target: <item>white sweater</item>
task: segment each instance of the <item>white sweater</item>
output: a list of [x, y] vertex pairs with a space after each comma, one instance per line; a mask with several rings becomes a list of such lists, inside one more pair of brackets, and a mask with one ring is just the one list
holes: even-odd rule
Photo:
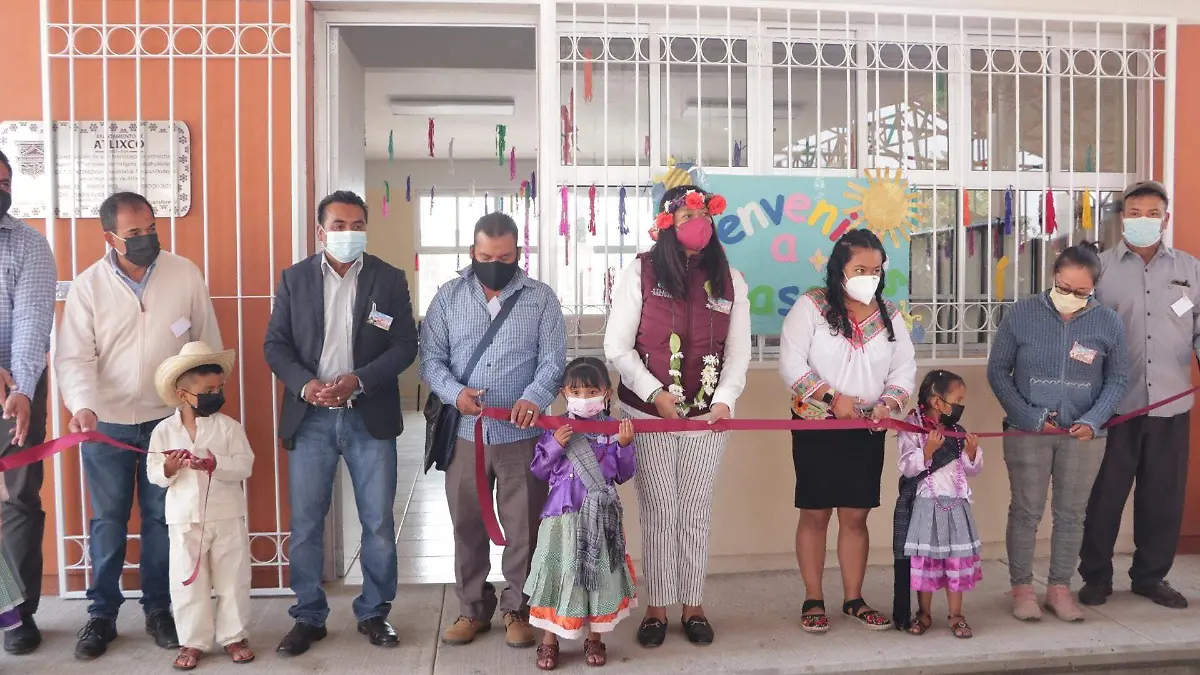
[[198, 268], [190, 260], [164, 251], [157, 258], [140, 301], [130, 287], [121, 279], [105, 256], [79, 274], [71, 284], [57, 335], [55, 374], [65, 404], [72, 414], [90, 408], [101, 422], [135, 424], [165, 418], [175, 411], [159, 398], [154, 385], [154, 372], [166, 358], [177, 355], [186, 342], [201, 340], [215, 350], [223, 349], [219, 330], [207, 286]]

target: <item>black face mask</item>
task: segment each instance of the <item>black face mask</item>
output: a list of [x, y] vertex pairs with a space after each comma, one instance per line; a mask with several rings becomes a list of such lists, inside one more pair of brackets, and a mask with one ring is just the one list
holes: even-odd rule
[[226, 401], [223, 392], [194, 394], [193, 395], [196, 399], [196, 405], [192, 406], [193, 410], [198, 417], [208, 417], [220, 411]]
[[0, 188], [0, 220], [2, 220], [7, 214], [11, 206], [12, 200], [11, 193]]
[[949, 427], [956, 425], [960, 421], [965, 409], [964, 404], [949, 404], [951, 408], [951, 412], [941, 414], [939, 422], [944, 426]]
[[130, 263], [139, 267], [149, 267], [156, 259], [161, 251], [160, 243], [156, 232], [150, 234], [135, 236], [124, 239], [126, 251], [123, 255]]
[[518, 262], [505, 263], [500, 261], [482, 262], [473, 259], [471, 264], [473, 273], [485, 287], [494, 291], [499, 291], [505, 288], [515, 275], [518, 268]]

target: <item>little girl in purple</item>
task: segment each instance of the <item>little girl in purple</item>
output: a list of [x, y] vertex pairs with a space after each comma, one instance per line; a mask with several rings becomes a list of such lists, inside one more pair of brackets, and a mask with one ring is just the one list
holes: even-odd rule
[[[621, 506], [614, 485], [624, 483], [634, 476], [635, 464], [632, 423], [623, 420], [616, 435], [577, 433], [568, 425], [544, 433], [536, 447], [530, 472], [549, 483], [549, 493], [543, 511], [530, 573], [524, 591], [529, 596], [530, 624], [546, 631], [537, 651], [537, 668], [552, 671], [559, 661], [559, 639], [584, 639], [584, 652], [588, 666], [603, 666], [608, 658], [600, 634], [609, 632], [637, 606], [632, 562], [625, 549]], [[594, 357], [573, 359], [565, 368], [563, 390], [569, 419], [610, 420], [606, 412], [612, 387], [606, 365]]]
[[911, 558], [910, 584], [918, 593], [919, 608], [908, 631], [919, 636], [932, 626], [932, 595], [944, 587], [947, 592], [949, 626], [957, 638], [970, 638], [973, 634], [963, 615], [963, 592], [973, 589], [982, 578], [979, 536], [970, 506], [971, 492], [966, 478], [979, 474], [982, 469], [982, 453], [974, 436], [954, 437], [943, 435], [942, 430], [965, 433], [959, 424], [964, 408], [967, 387], [961, 377], [946, 370], [933, 370], [925, 377], [918, 394], [918, 406], [907, 420], [929, 431], [925, 433], [899, 432], [899, 469], [906, 480], [918, 480], [903, 554]]

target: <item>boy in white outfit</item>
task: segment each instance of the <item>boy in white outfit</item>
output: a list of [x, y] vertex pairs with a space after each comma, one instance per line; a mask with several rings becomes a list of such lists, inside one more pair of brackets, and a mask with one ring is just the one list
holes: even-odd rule
[[[170, 543], [170, 594], [181, 647], [173, 665], [178, 670], [194, 669], [203, 653], [212, 647], [215, 626], [216, 640], [236, 663], [245, 663], [255, 658], [247, 642], [251, 575], [246, 503], [241, 483], [250, 476], [254, 457], [242, 425], [219, 411], [224, 403], [223, 385], [234, 364], [235, 350], [214, 352], [204, 342], [188, 342], [178, 355], [167, 359], [156, 369], [155, 382], [159, 396], [178, 411], [155, 427], [150, 440], [147, 470], [150, 481], [167, 488], [165, 513]], [[192, 584], [185, 583], [196, 572]]]

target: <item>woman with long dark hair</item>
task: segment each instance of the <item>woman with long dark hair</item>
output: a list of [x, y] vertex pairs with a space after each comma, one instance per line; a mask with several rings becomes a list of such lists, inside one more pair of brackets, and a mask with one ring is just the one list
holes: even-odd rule
[[[750, 316], [746, 285], [741, 274], [729, 267], [723, 247], [714, 232], [713, 218], [725, 208], [725, 199], [688, 184], [668, 190], [661, 198], [651, 236], [656, 244], [621, 273], [615, 285], [605, 339], [605, 354], [621, 373], [619, 395], [623, 416], [639, 419], [701, 418], [711, 422], [732, 416], [735, 403], [744, 388], [750, 356]], [[715, 636], [702, 607], [714, 484], [728, 435], [710, 432], [637, 434], [638, 490], [648, 608], [637, 635], [641, 646], [661, 646], [667, 633], [667, 605], [683, 604], [681, 623], [691, 643], [710, 644]]]
[[[792, 390], [795, 416], [816, 419], [886, 418], [902, 412], [915, 386], [915, 353], [901, 314], [882, 296], [887, 257], [879, 238], [866, 228], [847, 231], [835, 244], [827, 265], [825, 287], [812, 289], [799, 298], [784, 320], [781, 336], [780, 373]], [[796, 534], [796, 555], [806, 590], [800, 627], [807, 632], [820, 633], [829, 630], [822, 585], [828, 524], [836, 508], [839, 522], [837, 550], [844, 591], [843, 612], [872, 630], [887, 629], [892, 623], [861, 598], [869, 547], [867, 519], [870, 510], [880, 505], [880, 488], [884, 457], [884, 433], [861, 429], [792, 432], [792, 452], [796, 476], [795, 505], [800, 511]]]

